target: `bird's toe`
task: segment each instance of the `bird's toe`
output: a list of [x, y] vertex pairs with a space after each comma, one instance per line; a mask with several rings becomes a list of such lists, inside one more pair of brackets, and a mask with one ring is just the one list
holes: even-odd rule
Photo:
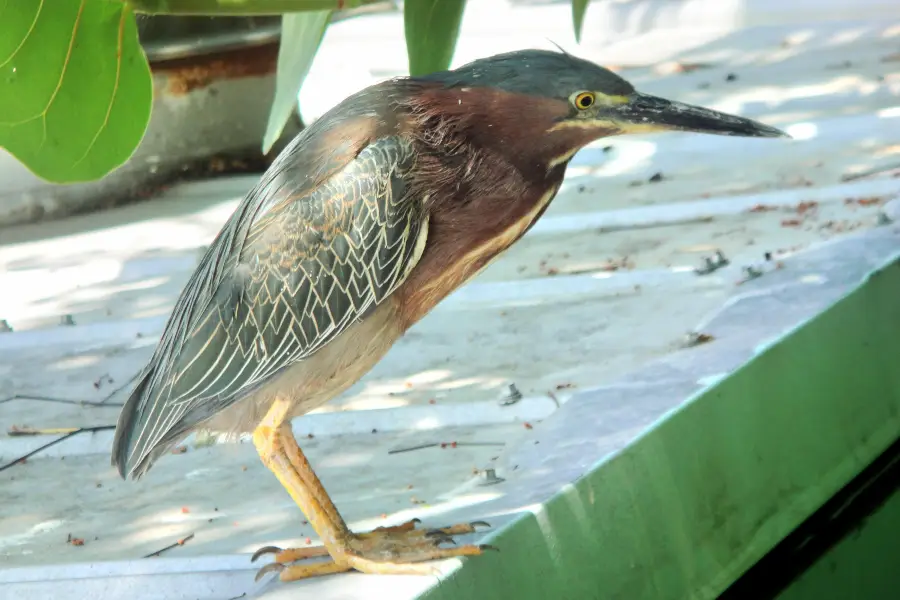
[[277, 554], [283, 551], [280, 547], [270, 545], [270, 546], [261, 547], [252, 555], [251, 559], [251, 563], [255, 562], [261, 557], [266, 554]]

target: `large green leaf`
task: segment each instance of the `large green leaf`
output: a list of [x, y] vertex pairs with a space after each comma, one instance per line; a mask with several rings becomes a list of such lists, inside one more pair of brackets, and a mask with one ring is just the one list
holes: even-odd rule
[[416, 76], [447, 69], [451, 62], [458, 37], [466, 0], [405, 0], [404, 5], [404, 22], [410, 74]]
[[294, 12], [308, 11], [353, 9], [383, 1], [384, 0], [126, 0], [137, 12], [151, 14], [227, 16], [272, 15]]
[[268, 153], [281, 134], [292, 112], [296, 110], [298, 93], [309, 71], [329, 22], [332, 10], [285, 14], [283, 18], [276, 76], [276, 92], [270, 112], [262, 149], [264, 154]]
[[120, 0], [6, 0], [0, 3], [0, 144], [38, 176], [54, 182], [73, 182], [99, 179], [126, 161], [140, 142], [148, 123], [152, 101], [152, 84], [148, 63], [139, 43], [133, 12]]
[[585, 14], [590, 0], [572, 0], [572, 11], [575, 34], [576, 41], [580, 43]]

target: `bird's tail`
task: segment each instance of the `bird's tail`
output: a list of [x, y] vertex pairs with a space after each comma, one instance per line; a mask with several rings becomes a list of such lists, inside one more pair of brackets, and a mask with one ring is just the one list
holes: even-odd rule
[[135, 471], [135, 463], [140, 461], [141, 456], [132, 456], [135, 420], [151, 378], [151, 372], [145, 371], [141, 376], [131, 394], [124, 404], [119, 416], [112, 445], [111, 460], [112, 465], [116, 467], [119, 474], [123, 479]]

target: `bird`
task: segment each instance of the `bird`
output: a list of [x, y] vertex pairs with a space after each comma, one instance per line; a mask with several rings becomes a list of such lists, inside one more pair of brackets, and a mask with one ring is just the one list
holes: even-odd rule
[[110, 458], [122, 478], [140, 479], [156, 461], [195, 430], [250, 434], [262, 463], [278, 478], [324, 544], [300, 548], [263, 547], [252, 558], [275, 555], [257, 574], [276, 573], [283, 582], [354, 570], [374, 574], [434, 574], [433, 559], [480, 555], [494, 547], [482, 544], [446, 545], [457, 535], [472, 533], [487, 522], [464, 523], [433, 529], [421, 527], [419, 519], [358, 534], [347, 526], [291, 432], [290, 420], [323, 405], [361, 379], [408, 329], [520, 239], [546, 211], [562, 184], [568, 163], [581, 148], [602, 138], [633, 133], [676, 131], [759, 138], [790, 137], [778, 129], [750, 119], [642, 93], [618, 74], [567, 52], [529, 49], [489, 56], [451, 70], [384, 80], [348, 97], [303, 130], [280, 153], [227, 220], [180, 294], [152, 355], [120, 412]]

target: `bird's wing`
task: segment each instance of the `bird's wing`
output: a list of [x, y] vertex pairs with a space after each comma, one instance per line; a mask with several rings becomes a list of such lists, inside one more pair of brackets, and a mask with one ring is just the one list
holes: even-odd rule
[[123, 409], [116, 432], [112, 458], [122, 474], [141, 475], [157, 457], [193, 427], [247, 395], [280, 370], [304, 359], [331, 341], [353, 322], [362, 319], [402, 283], [420, 256], [427, 230], [427, 218], [421, 201], [409, 192], [406, 176], [415, 161], [410, 143], [399, 137], [385, 137], [368, 143], [355, 157], [316, 186], [309, 185], [310, 173], [296, 173], [290, 157], [276, 162], [258, 186], [251, 191], [210, 248], [178, 300], [148, 368]]

